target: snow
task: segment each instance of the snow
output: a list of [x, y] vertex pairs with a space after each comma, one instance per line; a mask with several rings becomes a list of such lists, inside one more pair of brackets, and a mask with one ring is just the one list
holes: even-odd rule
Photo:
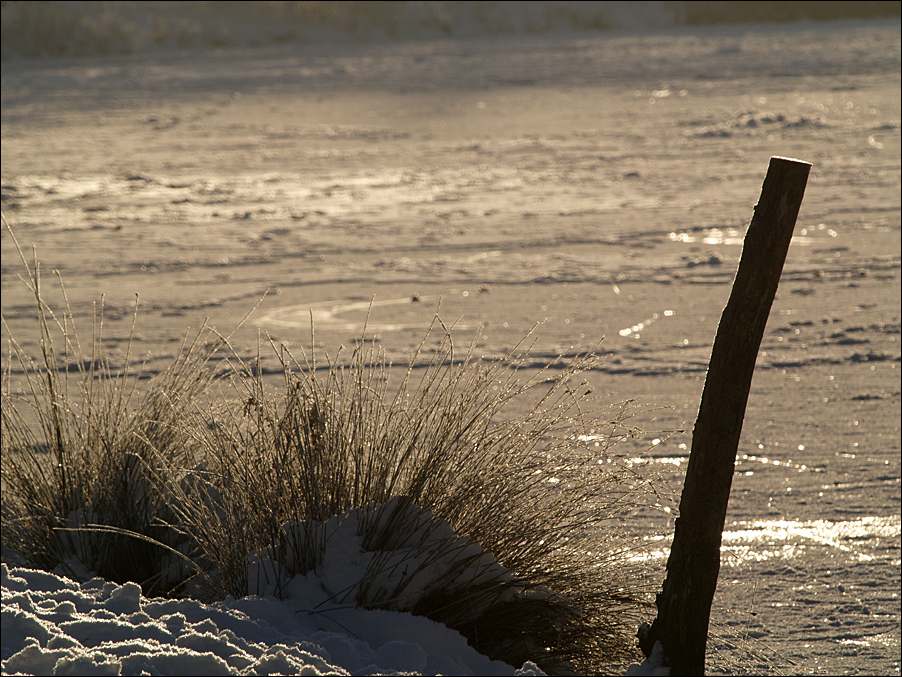
[[627, 677], [669, 677], [671, 669], [663, 664], [663, 645], [659, 642], [655, 642], [651, 654], [640, 664], [633, 664], [628, 667], [626, 673]]
[[263, 576], [277, 568], [266, 551], [254, 553], [247, 560], [263, 594], [209, 604], [191, 599], [145, 598], [136, 583], [120, 585], [96, 577], [81, 584], [58, 574], [2, 564], [2, 673], [36, 675], [121, 675], [416, 674], [496, 675], [539, 675], [543, 672], [530, 662], [517, 669], [479, 654], [459, 633], [431, 620], [401, 611], [362, 609], [347, 602], [364, 579], [372, 591], [398, 589], [397, 562], [402, 559], [417, 574], [406, 581], [408, 589], [426, 590], [429, 580], [446, 580], [449, 571], [481, 580], [488, 576], [510, 576], [493, 558], [474, 543], [453, 535], [445, 523], [435, 520], [391, 546], [395, 549], [376, 553], [365, 550], [357, 528], [362, 513], [354, 511], [325, 522], [327, 545], [321, 566], [306, 575], [293, 577], [283, 588], [281, 600], [275, 596], [274, 576]]

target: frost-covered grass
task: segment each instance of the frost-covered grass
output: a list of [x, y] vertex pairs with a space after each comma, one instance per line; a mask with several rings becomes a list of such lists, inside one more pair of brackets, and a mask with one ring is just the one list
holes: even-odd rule
[[[44, 301], [39, 265], [29, 266], [22, 256], [27, 276], [24, 280], [34, 294], [40, 343], [40, 356], [26, 355], [3, 322], [11, 357], [4, 370], [2, 400], [3, 545], [21, 554], [29, 565], [82, 579], [90, 572], [116, 582], [139, 581], [148, 594], [170, 594], [180, 582], [164, 574], [181, 560], [174, 549], [188, 550], [187, 539], [166, 525], [168, 497], [164, 478], [174, 467], [189, 467], [194, 463], [188, 431], [182, 423], [192, 402], [208, 388], [211, 375], [204, 365], [217, 348], [196, 338], [149, 387], [140, 388], [141, 372], [133, 374], [129, 349], [120, 370], [115, 372], [104, 350], [102, 309], [94, 319], [90, 337], [80, 336], [69, 311], [58, 314]], [[12, 390], [10, 375], [13, 368], [25, 378], [18, 393]]]
[[[11, 348], [2, 391], [3, 544], [27, 565], [87, 582], [97, 576], [118, 584], [138, 583], [146, 596], [193, 597], [207, 602], [250, 595], [291, 598], [300, 581], [315, 575], [330, 593], [321, 604], [410, 612], [456, 628], [481, 654], [518, 666], [530, 660], [548, 672], [597, 670], [636, 659], [634, 632], [649, 604], [648, 591], [628, 558], [635, 543], [619, 526], [630, 513], [654, 498], [652, 482], [638, 478], [614, 453], [614, 442], [631, 432], [627, 405], [599, 407], [578, 376], [599, 360], [590, 353], [555, 361], [541, 369], [525, 368], [529, 352], [526, 340], [503, 359], [485, 362], [474, 351], [475, 341], [461, 351], [438, 319], [432, 328], [441, 338], [434, 346], [427, 336], [404, 368], [391, 367], [375, 344], [361, 340], [348, 356], [293, 355], [283, 346], [270, 346], [283, 367], [283, 386], [272, 388], [255, 363], [239, 358], [226, 337], [206, 330], [185, 343], [168, 368], [152, 379], [138, 378], [127, 354], [116, 369], [105, 351], [100, 310], [85, 346], [68, 308], [58, 313], [45, 302], [39, 266], [21, 257], [35, 301], [42, 354], [28, 356], [3, 325]], [[360, 540], [350, 551], [336, 555], [334, 533], [352, 524]], [[603, 447], [586, 448], [579, 436], [606, 439]], [[346, 563], [338, 579], [327, 584], [339, 561]]]

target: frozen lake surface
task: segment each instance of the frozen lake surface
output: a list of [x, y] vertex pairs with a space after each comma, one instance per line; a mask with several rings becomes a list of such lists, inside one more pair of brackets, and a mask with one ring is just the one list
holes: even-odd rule
[[[479, 348], [488, 357], [504, 355], [538, 320], [536, 362], [596, 344], [608, 359], [588, 377], [599, 392], [664, 408], [646, 414], [644, 435], [624, 443], [636, 465], [667, 469], [675, 492], [666, 506], [675, 510], [710, 348], [770, 156], [798, 157], [814, 164], [796, 230], [759, 356], [734, 477], [713, 623], [775, 653], [773, 672], [816, 674], [900, 674], [900, 29], [898, 20], [651, 30], [342, 45], [285, 45], [228, 51], [4, 62], [2, 77], [3, 211], [24, 246], [35, 246], [44, 269], [61, 271], [75, 315], [90, 319], [93, 303], [104, 293], [107, 336], [128, 337], [135, 292], [141, 294], [137, 341], [150, 373], [161, 368], [187, 329], [208, 318], [224, 332], [237, 323], [267, 289], [270, 293], [233, 343], [253, 355], [258, 331], [294, 346], [308, 345], [311, 314], [318, 346], [331, 354], [360, 335], [364, 320], [391, 358], [403, 362], [422, 337], [438, 305], [463, 342], [484, 326]], [[3, 319], [27, 350], [36, 350], [32, 302], [16, 277], [19, 263], [6, 231], [2, 235]], [[673, 517], [658, 510], [630, 525], [648, 538], [647, 575], [662, 582]]]

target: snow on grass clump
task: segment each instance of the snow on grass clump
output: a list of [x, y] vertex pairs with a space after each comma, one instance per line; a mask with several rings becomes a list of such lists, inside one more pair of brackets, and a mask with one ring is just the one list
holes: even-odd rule
[[395, 496], [385, 505], [369, 505], [329, 519], [326, 523], [311, 522], [283, 527], [286, 551], [277, 555], [271, 547], [261, 552], [254, 551], [249, 559], [249, 586], [266, 594], [294, 598], [292, 589], [305, 575], [294, 576], [282, 590], [275, 582], [289, 578], [284, 570], [267, 581], [267, 573], [282, 568], [279, 559], [294, 560], [294, 535], [322, 531], [321, 537], [327, 545], [314, 569], [324, 596], [315, 605], [351, 605], [407, 611], [418, 608], [433, 594], [452, 596], [457, 593], [469, 594], [469, 614], [479, 614], [482, 608], [474, 592], [488, 585], [501, 587], [500, 598], [513, 599], [528, 586], [514, 583], [516, 578], [476, 543], [465, 537], [457, 537], [447, 522], [433, 518], [430, 511], [420, 509], [404, 497]]

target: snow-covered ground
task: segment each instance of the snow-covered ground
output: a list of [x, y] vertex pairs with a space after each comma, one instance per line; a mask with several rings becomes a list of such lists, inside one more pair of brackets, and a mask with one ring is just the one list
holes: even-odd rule
[[[407, 582], [402, 608], [411, 607], [428, 586], [415, 584], [439, 579], [452, 586], [461, 576], [471, 583], [511, 576], [494, 558], [468, 539], [455, 537], [448, 524], [438, 520], [422, 521], [413, 535], [404, 535], [403, 545], [386, 554], [373, 567], [375, 553], [367, 551], [359, 534], [360, 510], [334, 517], [323, 525], [327, 546], [315, 571], [291, 579], [276, 598], [273, 574], [278, 567], [266, 551], [253, 553], [248, 559], [248, 575], [261, 594], [207, 605], [194, 599], [145, 598], [137, 583], [118, 584], [96, 577], [81, 583], [54, 573], [2, 564], [2, 675], [199, 675], [344, 674], [545, 675], [532, 661], [517, 668], [480, 654], [457, 632], [427, 618], [400, 611], [364, 609], [352, 603], [363, 580], [370, 590], [399, 589], [408, 570], [417, 572]], [[659, 674], [660, 649], [647, 661], [629, 667], [630, 675]]]
[[298, 598], [283, 601], [267, 596], [230, 599], [210, 606], [193, 600], [147, 599], [136, 584], [119, 585], [97, 578], [82, 584], [47, 572], [2, 566], [2, 675], [194, 675], [349, 674], [544, 675], [531, 662], [517, 668], [491, 660], [475, 651], [459, 633], [429, 619], [405, 613], [328, 605], [317, 607], [309, 602], [323, 597], [320, 579], [311, 577], [295, 586]]
[[[379, 674], [527, 675], [544, 673], [530, 662], [518, 669], [478, 654], [461, 634], [429, 619], [403, 612], [356, 608], [353, 602], [362, 580], [373, 590], [397, 590], [409, 567], [419, 581], [446, 580], [458, 561], [468, 563], [460, 574], [470, 580], [510, 576], [497, 562], [474, 543], [455, 537], [447, 523], [435, 520], [418, 522], [421, 526], [390, 552], [368, 553], [359, 534], [361, 511], [355, 510], [321, 524], [327, 545], [316, 571], [290, 579], [278, 599], [273, 582], [277, 568], [268, 552], [255, 552], [247, 559], [251, 586], [262, 594], [209, 605], [193, 600], [147, 599], [135, 583], [119, 585], [96, 577], [81, 584], [52, 573], [2, 565], [2, 674], [150, 674], [154, 675]], [[410, 580], [400, 608], [410, 608], [426, 587]]]

